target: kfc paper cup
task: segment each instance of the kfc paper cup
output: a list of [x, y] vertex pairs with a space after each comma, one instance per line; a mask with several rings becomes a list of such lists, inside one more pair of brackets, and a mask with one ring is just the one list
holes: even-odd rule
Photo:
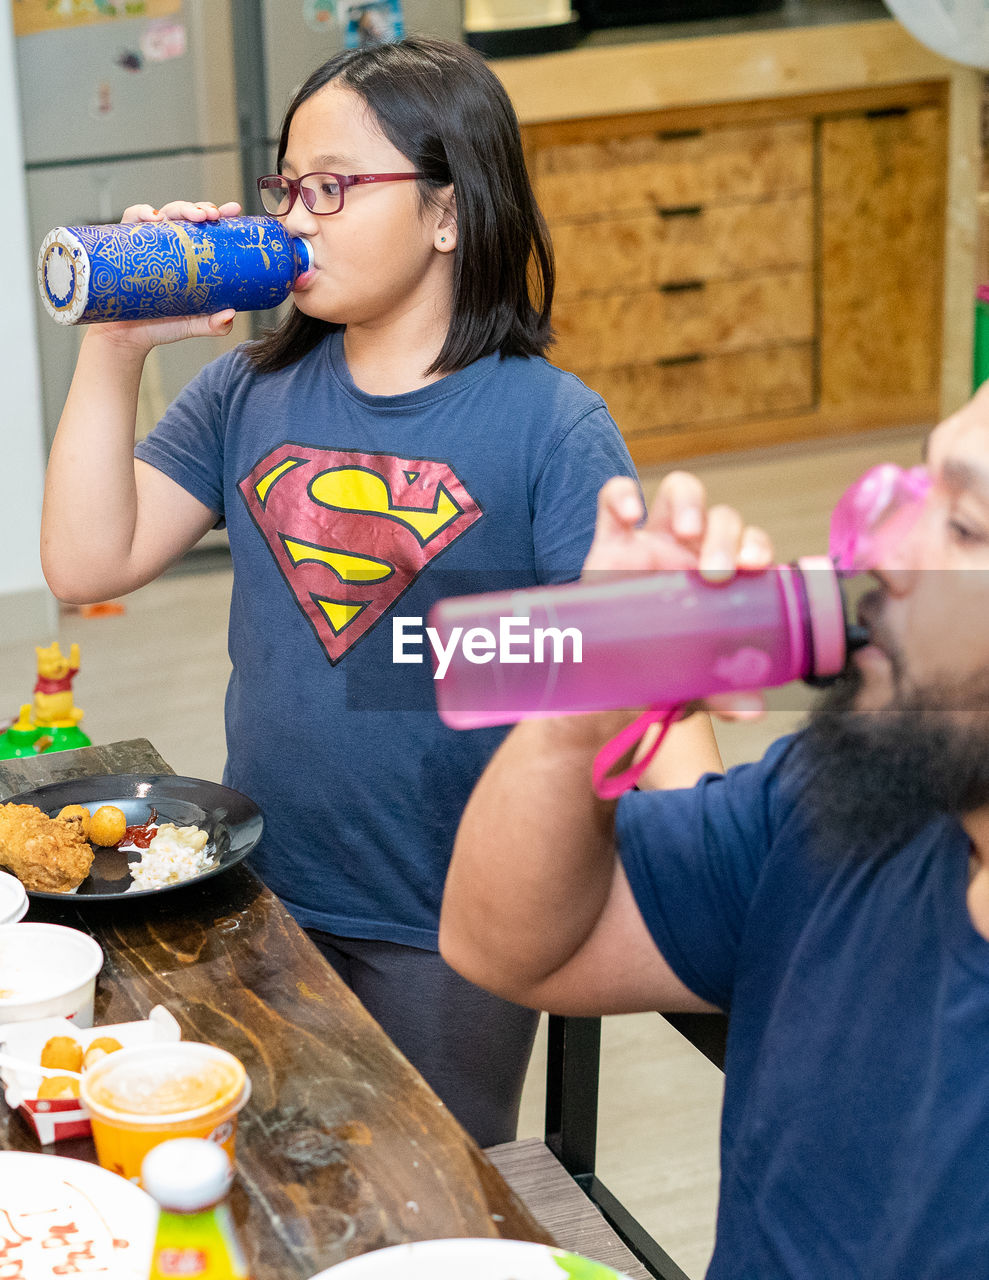
[[0, 925], [0, 1024], [52, 1017], [70, 1018], [83, 1028], [92, 1027], [96, 977], [103, 964], [103, 950], [93, 938], [82, 931], [54, 924], [24, 922]]
[[201, 1137], [222, 1145], [233, 1162], [238, 1113], [250, 1098], [251, 1086], [242, 1063], [235, 1056], [212, 1045], [181, 1041], [124, 1049], [110, 1055], [85, 1072], [81, 1084], [81, 1097], [89, 1112], [98, 1161], [105, 1168], [138, 1182], [144, 1154], [161, 1142], [178, 1137]]

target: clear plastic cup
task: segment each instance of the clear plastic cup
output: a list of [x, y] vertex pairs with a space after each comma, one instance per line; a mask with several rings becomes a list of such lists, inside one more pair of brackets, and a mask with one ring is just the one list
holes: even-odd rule
[[82, 1075], [81, 1098], [90, 1115], [97, 1156], [100, 1165], [136, 1183], [145, 1154], [161, 1142], [178, 1137], [201, 1137], [220, 1144], [233, 1162], [238, 1114], [251, 1095], [251, 1083], [242, 1063], [233, 1055], [215, 1046], [194, 1042], [180, 1041], [125, 1049], [107, 1056]]

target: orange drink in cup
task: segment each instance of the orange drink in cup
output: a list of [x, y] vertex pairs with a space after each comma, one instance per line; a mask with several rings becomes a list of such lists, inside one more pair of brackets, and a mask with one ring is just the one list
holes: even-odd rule
[[233, 1161], [238, 1113], [250, 1098], [251, 1084], [242, 1063], [235, 1056], [215, 1046], [193, 1042], [180, 1041], [126, 1048], [107, 1056], [83, 1074], [80, 1091], [82, 1100], [90, 1114], [92, 1132], [100, 1165], [132, 1181], [138, 1181], [143, 1158], [151, 1148], [168, 1139], [183, 1137], [207, 1138], [221, 1145]]

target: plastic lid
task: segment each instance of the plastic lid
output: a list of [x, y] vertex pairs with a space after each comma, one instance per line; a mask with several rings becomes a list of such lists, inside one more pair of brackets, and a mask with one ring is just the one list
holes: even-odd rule
[[40, 247], [37, 268], [37, 278], [42, 301], [51, 318], [62, 324], [77, 324], [85, 311], [89, 295], [90, 269], [88, 254], [79, 238], [69, 228], [57, 227], [48, 233]]
[[166, 1210], [177, 1212], [193, 1212], [211, 1207], [226, 1197], [232, 1184], [233, 1172], [230, 1160], [223, 1148], [208, 1140], [199, 1138], [179, 1138], [166, 1141], [149, 1150], [142, 1163], [140, 1184]]
[[134, 1045], [107, 1056], [87, 1071], [81, 1084], [81, 1092], [85, 1105], [103, 1118], [133, 1125], [156, 1125], [166, 1120], [172, 1125], [206, 1116], [239, 1111], [250, 1098], [251, 1086], [243, 1065], [235, 1056], [214, 1045], [182, 1040], [168, 1043]]

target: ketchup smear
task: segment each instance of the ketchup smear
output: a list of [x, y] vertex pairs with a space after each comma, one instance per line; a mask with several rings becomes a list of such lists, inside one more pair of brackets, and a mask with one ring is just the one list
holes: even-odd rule
[[125, 845], [130, 844], [138, 848], [147, 849], [157, 829], [158, 817], [156, 809], [152, 808], [149, 817], [144, 824], [140, 824], [127, 827], [118, 845]]

